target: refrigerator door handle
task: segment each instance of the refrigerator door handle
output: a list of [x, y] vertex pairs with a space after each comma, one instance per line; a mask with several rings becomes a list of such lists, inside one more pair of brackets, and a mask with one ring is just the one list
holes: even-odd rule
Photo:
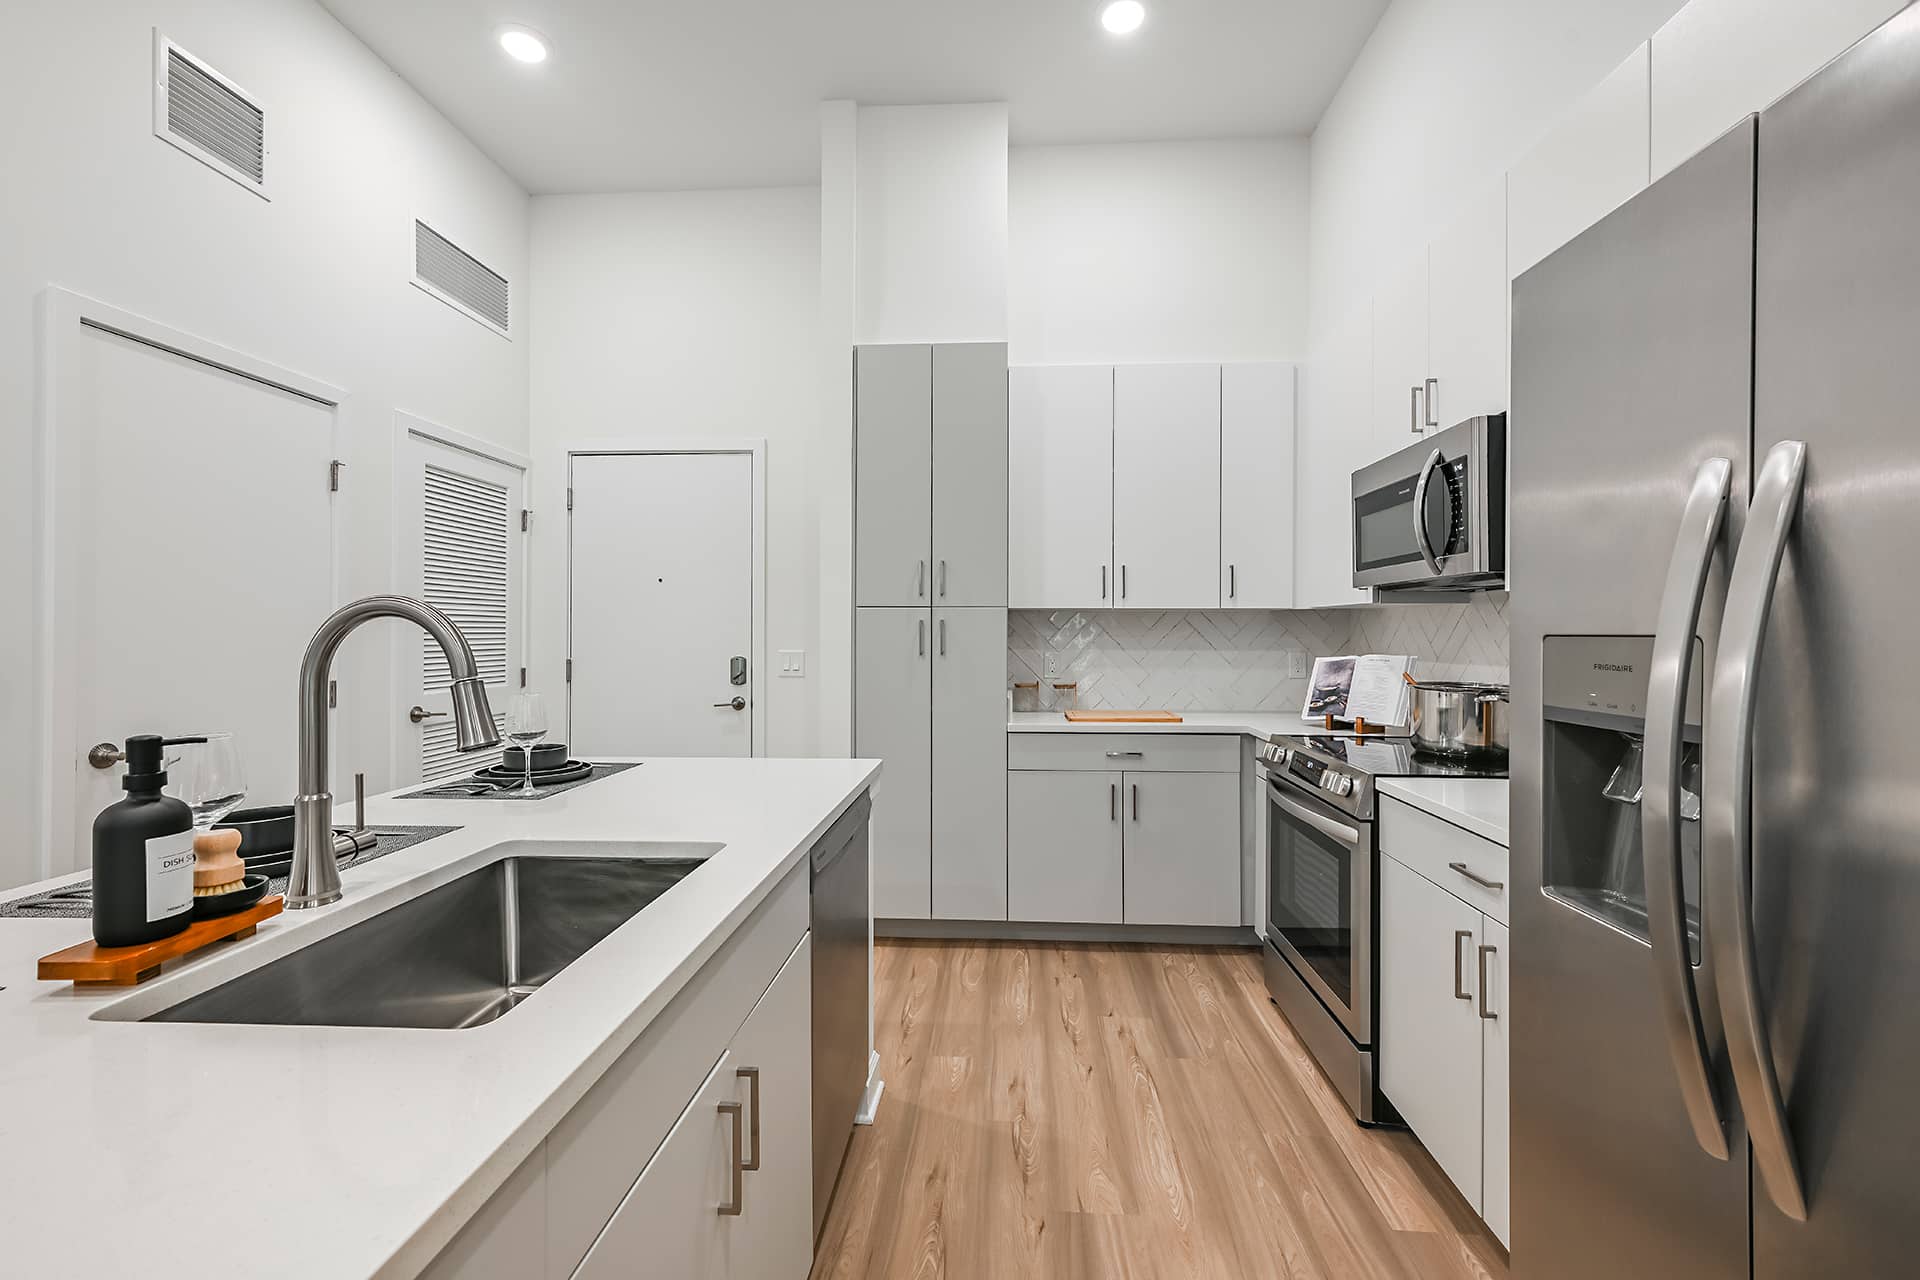
[[1426, 533], [1424, 521], [1424, 511], [1426, 495], [1434, 472], [1442, 461], [1442, 451], [1436, 447], [1432, 452], [1422, 468], [1417, 481], [1413, 497], [1412, 510], [1416, 545], [1430, 572], [1437, 577], [1442, 574], [1442, 569]]
[[1715, 1160], [1730, 1159], [1726, 1117], [1714, 1083], [1687, 941], [1680, 853], [1682, 826], [1678, 801], [1688, 672], [1707, 578], [1724, 525], [1732, 471], [1729, 459], [1714, 457], [1700, 464], [1684, 507], [1659, 608], [1649, 674], [1641, 813], [1643, 858], [1652, 956], [1663, 1026], [1683, 1100], [1697, 1142]]
[[1789, 1218], [1805, 1221], [1807, 1206], [1769, 1040], [1758, 975], [1751, 896], [1753, 719], [1763, 642], [1788, 535], [1799, 508], [1805, 469], [1805, 443], [1784, 440], [1770, 450], [1757, 474], [1748, 521], [1731, 575], [1707, 718], [1712, 729], [1703, 752], [1703, 889], [1717, 916], [1709, 933], [1719, 1005], [1725, 1020], [1729, 1056], [1754, 1158], [1773, 1203]]

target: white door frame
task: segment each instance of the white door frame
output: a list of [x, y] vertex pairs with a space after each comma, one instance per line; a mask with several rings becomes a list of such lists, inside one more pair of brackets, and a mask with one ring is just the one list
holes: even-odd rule
[[[766, 438], [710, 440], [695, 438], [624, 438], [596, 439], [568, 445], [566, 452], [566, 484], [570, 509], [574, 461], [577, 457], [746, 454], [751, 461], [751, 616], [750, 659], [752, 666], [750, 717], [750, 756], [763, 756], [766, 749], [766, 682], [769, 678], [766, 642]], [[571, 660], [574, 612], [572, 595], [573, 529], [569, 510], [565, 560], [566, 583], [565, 658]], [[571, 740], [571, 681], [567, 682], [567, 736]]]
[[[414, 568], [409, 562], [409, 551], [415, 549], [401, 523], [412, 510], [406, 480], [406, 449], [409, 438], [416, 438], [478, 457], [522, 472], [522, 508], [532, 511], [532, 460], [527, 455], [403, 410], [395, 410], [391, 447], [391, 509], [394, 533], [389, 581], [398, 584], [411, 581]], [[407, 627], [395, 632], [387, 668], [388, 684], [387, 705], [391, 708], [414, 696], [405, 686], [412, 669], [407, 646], [418, 652], [419, 635]], [[531, 643], [531, 612], [533, 560], [530, 529], [520, 533], [522, 564], [521, 597], [519, 604], [521, 635], [520, 647], [521, 665], [528, 666]], [[415, 749], [417, 728], [402, 729], [397, 716], [389, 722], [388, 755], [395, 778], [405, 774], [407, 753]], [[516, 686], [515, 673], [509, 672], [508, 685]]]
[[[39, 750], [30, 770], [38, 802], [28, 821], [42, 878], [53, 873], [53, 850], [74, 848], [73, 811], [77, 749], [74, 706], [81, 673], [59, 640], [73, 628], [73, 597], [61, 588], [76, 576], [76, 548], [85, 531], [67, 529], [58, 486], [63, 471], [58, 421], [64, 405], [78, 397], [80, 372], [73, 351], [83, 329], [95, 329], [307, 399], [330, 411], [334, 444], [339, 445], [340, 409], [348, 394], [341, 388], [227, 346], [53, 285], [40, 298], [41, 357], [35, 418], [36, 485], [34, 606], [36, 622], [34, 663]], [[330, 520], [330, 601], [338, 604], [340, 571], [339, 520], [337, 504]], [[296, 673], [288, 672], [290, 690]]]

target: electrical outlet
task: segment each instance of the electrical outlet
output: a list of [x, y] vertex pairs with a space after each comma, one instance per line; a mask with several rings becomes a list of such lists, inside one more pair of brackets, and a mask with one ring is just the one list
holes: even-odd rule
[[1048, 679], [1057, 678], [1060, 673], [1060, 654], [1051, 651], [1046, 654], [1044, 675]]
[[1296, 650], [1288, 652], [1288, 673], [1290, 678], [1306, 678], [1309, 674], [1310, 666], [1307, 653]]
[[777, 674], [779, 678], [803, 678], [805, 674], [805, 652], [798, 650], [783, 650], [777, 652]]

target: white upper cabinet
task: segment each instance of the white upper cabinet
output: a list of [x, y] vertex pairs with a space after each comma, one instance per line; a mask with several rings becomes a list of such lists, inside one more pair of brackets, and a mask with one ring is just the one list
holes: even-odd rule
[[1293, 606], [1295, 459], [1295, 368], [1285, 364], [1226, 365], [1221, 369], [1220, 558], [1219, 601], [1227, 608], [1287, 609]]
[[1113, 369], [1105, 366], [1018, 367], [1010, 372], [1010, 415], [1009, 604], [1016, 608], [1113, 608]]
[[938, 344], [932, 351], [932, 508], [933, 550], [931, 601], [936, 605], [1003, 606], [1007, 598], [1008, 478], [1009, 452], [1006, 344]]
[[1353, 588], [1351, 473], [1373, 457], [1370, 412], [1372, 397], [1372, 328], [1370, 311], [1364, 309], [1333, 331], [1311, 357], [1301, 376], [1301, 418], [1298, 425], [1295, 530], [1295, 608], [1319, 608], [1368, 602], [1371, 594]]
[[1631, 56], [1577, 102], [1557, 126], [1517, 163], [1509, 175], [1509, 232], [1508, 269], [1512, 277], [1519, 275], [1643, 189], [1649, 182], [1650, 48], [1644, 42]]
[[1382, 457], [1418, 440], [1430, 427], [1426, 401], [1427, 380], [1430, 375], [1428, 321], [1429, 291], [1429, 255], [1424, 247], [1376, 292], [1373, 307], [1371, 425], [1372, 442], [1368, 456], [1355, 466]]
[[1473, 417], [1505, 412], [1508, 404], [1509, 276], [1507, 269], [1507, 188], [1504, 174], [1469, 203], [1430, 248], [1429, 313], [1430, 382], [1427, 386], [1426, 419], [1443, 428]]
[[933, 520], [933, 348], [927, 345], [862, 346], [856, 352], [856, 603], [860, 605], [926, 605], [929, 601]]
[[1114, 371], [1113, 485], [1114, 557], [1119, 576], [1116, 607], [1163, 609], [1219, 608], [1220, 494], [1220, 365], [1153, 365], [1120, 367]]
[[1652, 176], [1662, 176], [1750, 113], [1762, 109], [1905, 6], [1905, 0], [1691, 0], [1652, 38]]

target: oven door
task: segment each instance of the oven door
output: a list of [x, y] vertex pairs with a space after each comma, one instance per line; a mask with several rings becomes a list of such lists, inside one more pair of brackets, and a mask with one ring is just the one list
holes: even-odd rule
[[1373, 1039], [1373, 824], [1353, 819], [1285, 782], [1269, 779], [1267, 937], [1362, 1047]]

